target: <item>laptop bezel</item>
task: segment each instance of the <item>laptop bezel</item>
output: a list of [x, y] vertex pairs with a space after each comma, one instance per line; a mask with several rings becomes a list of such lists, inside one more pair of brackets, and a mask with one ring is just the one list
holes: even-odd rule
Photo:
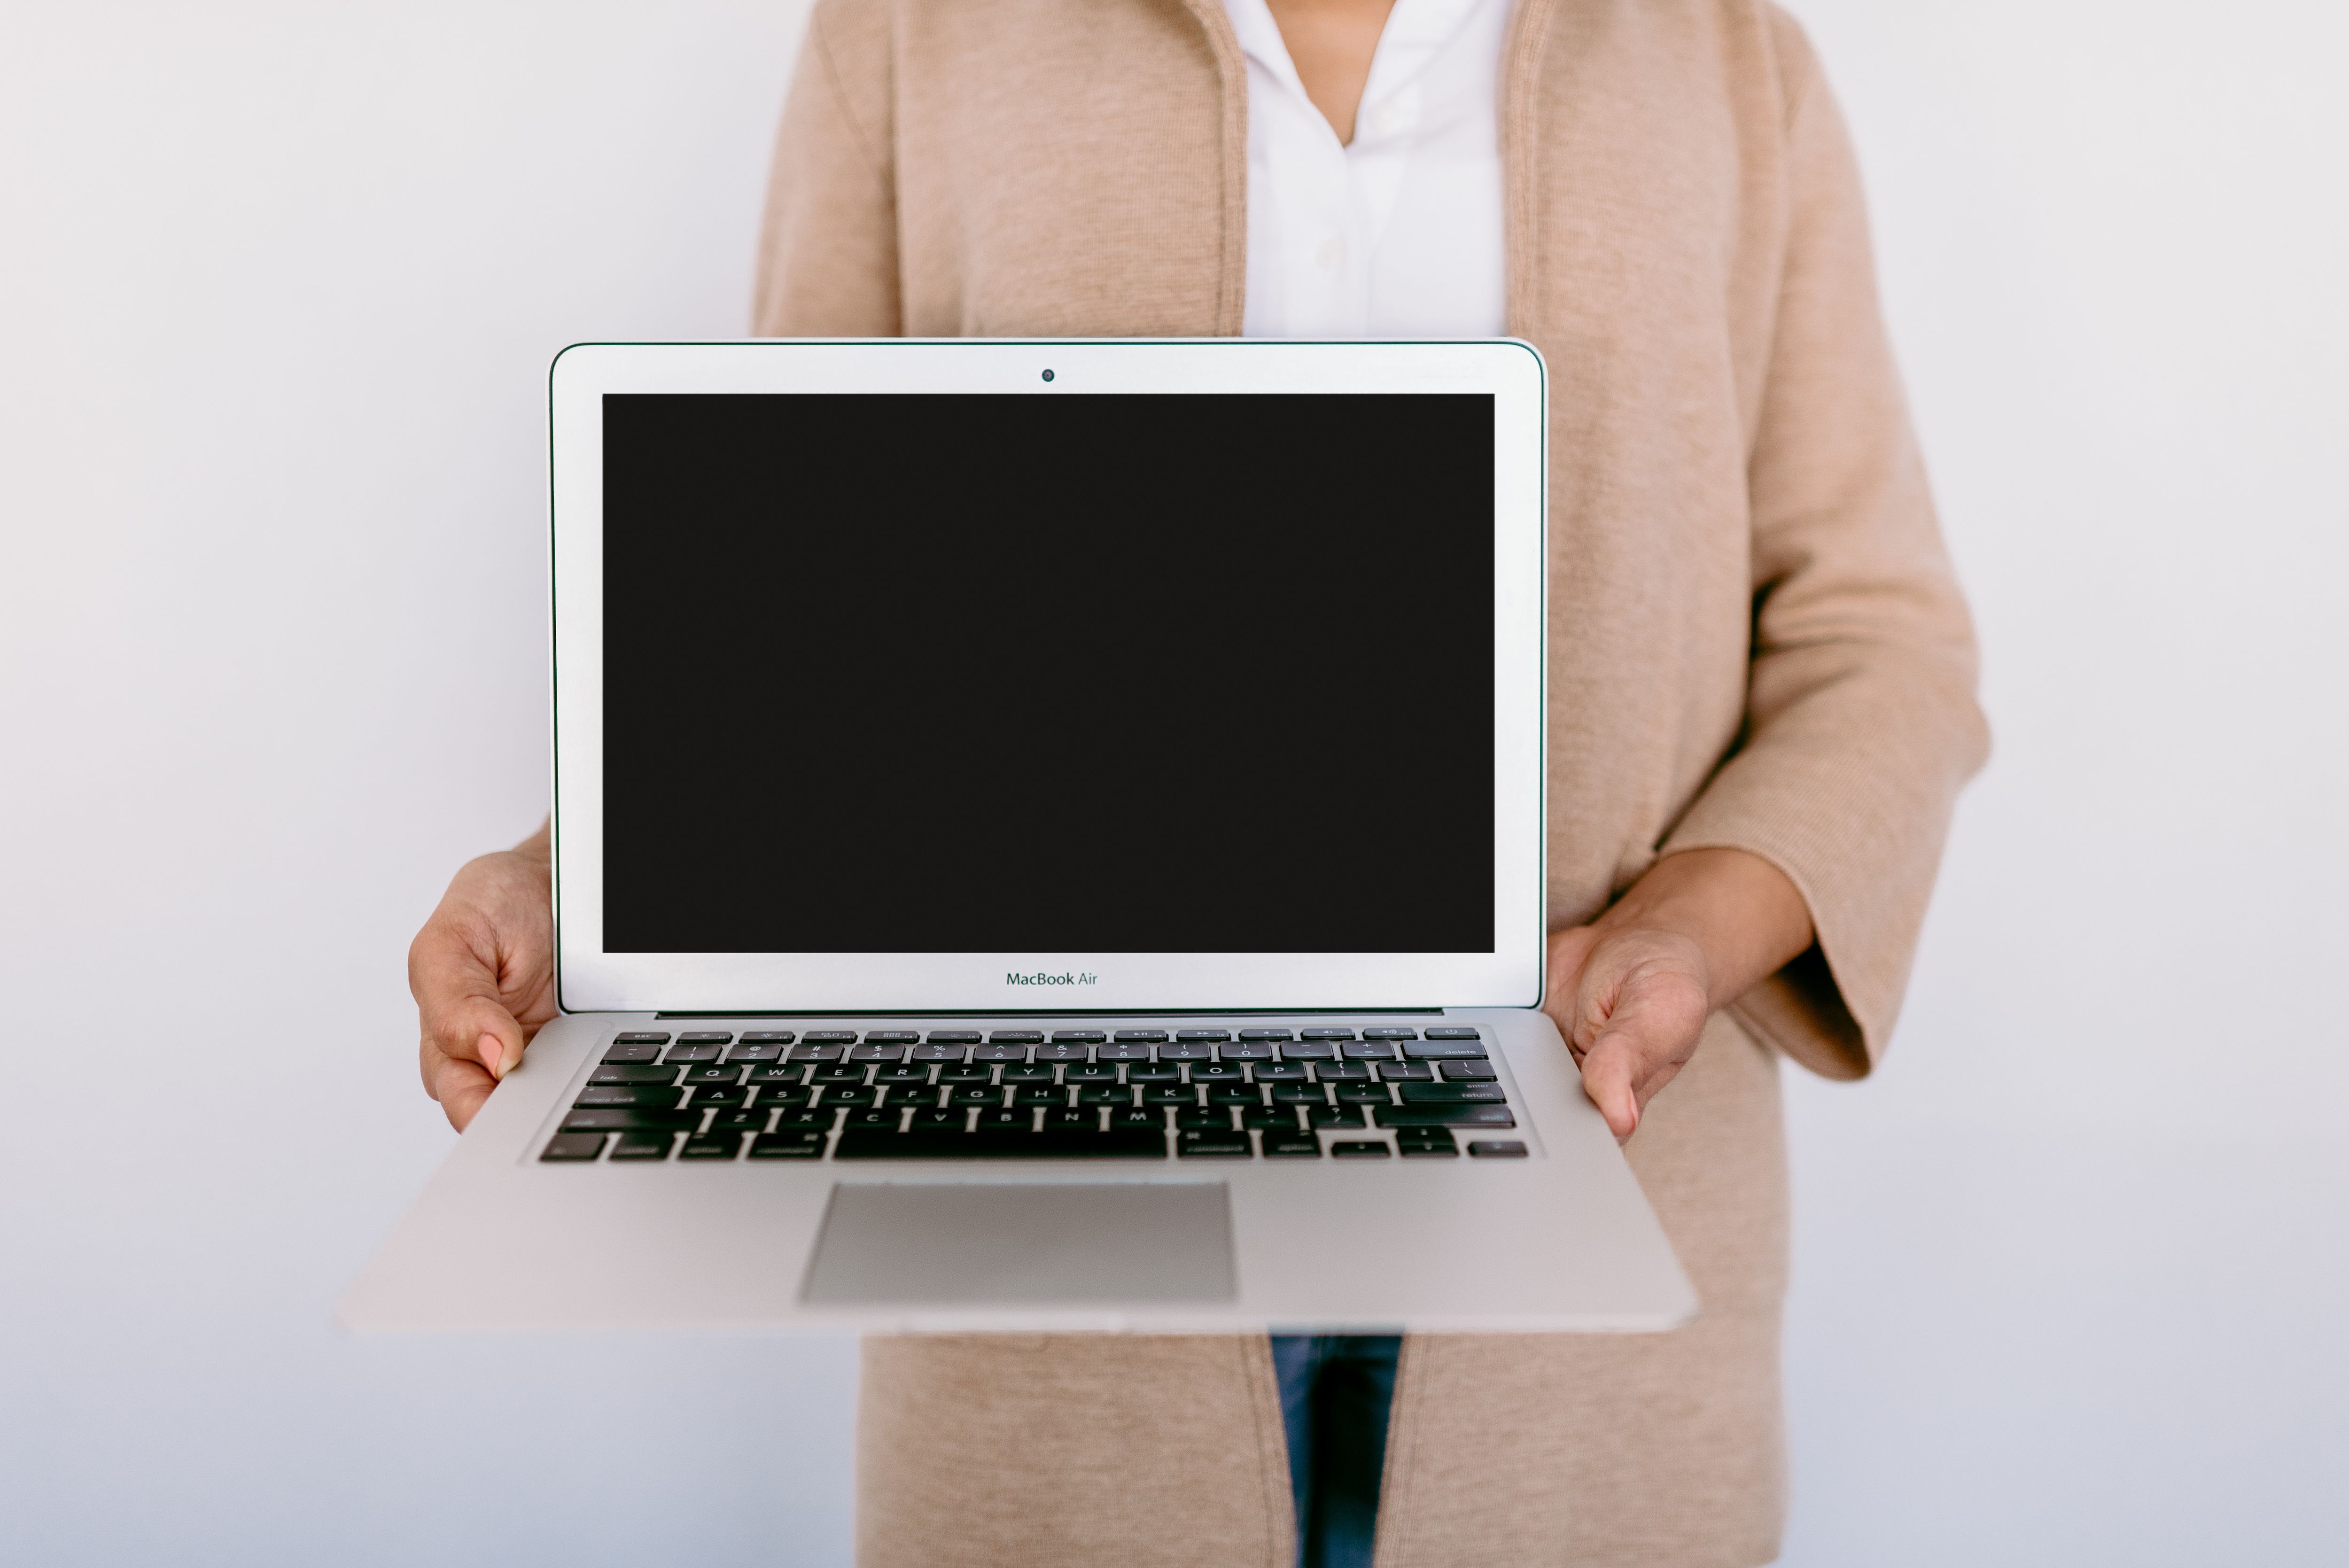
[[[554, 891], [558, 1004], [564, 1010], [763, 1013], [1232, 1011], [1539, 1005], [1545, 956], [1546, 372], [1537, 351], [1520, 341], [1392, 343], [1226, 339], [783, 339], [571, 346], [555, 357], [549, 378]], [[1479, 954], [1145, 954], [1094, 953], [872, 954], [609, 953], [603, 950], [604, 611], [601, 398], [607, 393], [788, 393], [1084, 394], [1483, 392], [1495, 397], [1494, 952]]]

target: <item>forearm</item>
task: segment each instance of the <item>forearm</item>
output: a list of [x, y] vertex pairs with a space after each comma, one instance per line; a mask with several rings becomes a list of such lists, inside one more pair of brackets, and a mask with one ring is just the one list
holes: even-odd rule
[[1712, 847], [1666, 855], [1593, 923], [1599, 932], [1640, 929], [1668, 932], [1686, 938], [1704, 955], [1709, 1006], [1723, 1007], [1802, 954], [1815, 940], [1809, 910], [1791, 881], [1772, 863], [1744, 851]]

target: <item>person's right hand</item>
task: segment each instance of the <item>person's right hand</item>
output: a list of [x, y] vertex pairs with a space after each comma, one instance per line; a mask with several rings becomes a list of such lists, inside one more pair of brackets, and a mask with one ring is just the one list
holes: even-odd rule
[[464, 865], [410, 946], [409, 979], [419, 1010], [421, 1073], [425, 1088], [441, 1106], [453, 1127], [462, 1131], [502, 1077], [518, 1066], [529, 1039], [556, 1014], [549, 834], [545, 828], [512, 850], [484, 855]]

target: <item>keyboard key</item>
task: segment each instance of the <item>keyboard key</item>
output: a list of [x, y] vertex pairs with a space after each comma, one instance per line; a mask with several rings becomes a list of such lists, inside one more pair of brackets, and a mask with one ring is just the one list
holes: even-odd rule
[[575, 1103], [578, 1108], [640, 1107], [674, 1109], [683, 1104], [683, 1091], [676, 1088], [636, 1086], [591, 1087], [585, 1089]]
[[1183, 1081], [1182, 1069], [1174, 1065], [1135, 1065], [1126, 1068], [1126, 1081], [1131, 1084], [1143, 1085], [1173, 1084]]
[[850, 1109], [843, 1126], [849, 1128], [884, 1128], [893, 1131], [897, 1129], [903, 1119], [901, 1111], [895, 1108], [868, 1107]]
[[688, 1138], [678, 1156], [684, 1160], [731, 1160], [739, 1157], [743, 1140], [738, 1134], [716, 1137]]
[[887, 1031], [866, 1031], [864, 1038], [867, 1045], [882, 1044], [912, 1045], [921, 1041], [921, 1034], [914, 1031], [891, 1030]]
[[1396, 1026], [1364, 1027], [1361, 1032], [1364, 1039], [1409, 1040], [1418, 1038], [1417, 1032], [1413, 1029]]
[[624, 1065], [600, 1067], [593, 1072], [588, 1081], [592, 1085], [635, 1085], [674, 1086], [678, 1078], [678, 1070], [665, 1067]]
[[716, 1064], [691, 1067], [683, 1073], [680, 1082], [686, 1086], [732, 1085], [742, 1082], [744, 1068]]
[[672, 1037], [667, 1032], [643, 1032], [632, 1031], [618, 1033], [614, 1037], [616, 1043], [626, 1045], [667, 1045]]
[[609, 1047], [601, 1059], [605, 1064], [640, 1064], [653, 1062], [659, 1056], [659, 1046], [648, 1044], [621, 1044]]
[[1241, 1125], [1247, 1129], [1296, 1132], [1302, 1130], [1298, 1109], [1292, 1106], [1270, 1108], [1246, 1108], [1241, 1110]]
[[1055, 1031], [1051, 1036], [1051, 1042], [1056, 1045], [1070, 1044], [1097, 1045], [1107, 1040], [1107, 1035], [1101, 1031], [1080, 1030], [1076, 1031]]
[[727, 1044], [734, 1038], [732, 1031], [690, 1031], [678, 1035], [678, 1041], [682, 1044]]
[[1487, 1054], [1484, 1045], [1477, 1041], [1454, 1041], [1434, 1042], [1407, 1043], [1402, 1047], [1405, 1056], [1415, 1060], [1433, 1060], [1485, 1057]]
[[949, 1106], [963, 1107], [1000, 1107], [1004, 1102], [1004, 1093], [999, 1088], [986, 1085], [957, 1085], [947, 1090], [947, 1102]]
[[1010, 1103], [1015, 1107], [1065, 1107], [1069, 1102], [1069, 1091], [1063, 1088], [1049, 1084], [1022, 1084], [1015, 1087]]
[[674, 1136], [668, 1132], [634, 1131], [623, 1133], [614, 1140], [610, 1155], [612, 1161], [660, 1161], [668, 1157], [674, 1142]]
[[1050, 1064], [1035, 1065], [1015, 1062], [1004, 1066], [1000, 1070], [1000, 1081], [1007, 1084], [1037, 1083], [1050, 1083], [1055, 1081], [1057, 1069]]
[[837, 1045], [802, 1044], [792, 1048], [788, 1059], [796, 1063], [823, 1062], [828, 1063], [840, 1061], [845, 1048]]
[[933, 1046], [968, 1046], [981, 1043], [981, 1035], [977, 1031], [932, 1030], [926, 1037], [926, 1043]]
[[1082, 1045], [1055, 1043], [1036, 1047], [1032, 1054], [1032, 1060], [1040, 1064], [1084, 1063], [1089, 1058], [1089, 1048]]
[[789, 1045], [796, 1038], [794, 1032], [786, 1030], [781, 1031], [744, 1031], [739, 1037], [742, 1044], [770, 1044]]
[[1396, 1047], [1386, 1041], [1344, 1042], [1340, 1047], [1340, 1053], [1346, 1059], [1355, 1061], [1389, 1060], [1396, 1057]]
[[816, 1159], [823, 1155], [825, 1140], [823, 1133], [794, 1131], [763, 1135], [751, 1139], [747, 1154], [751, 1159]]
[[1021, 1063], [1027, 1061], [1027, 1047], [1012, 1044], [991, 1042], [973, 1048], [970, 1059], [974, 1062]]
[[1278, 1047], [1278, 1058], [1284, 1062], [1299, 1063], [1319, 1063], [1337, 1060], [1338, 1046], [1329, 1042], [1300, 1042], [1283, 1045]]
[[961, 1063], [948, 1065], [938, 1069], [936, 1081], [943, 1084], [992, 1083], [994, 1068], [987, 1064]]
[[1423, 1030], [1425, 1037], [1430, 1040], [1473, 1040], [1481, 1038], [1479, 1030], [1472, 1026], [1434, 1026]]
[[[1353, 1039], [1355, 1032], [1351, 1029], [1340, 1027], [1313, 1027], [1299, 1030], [1299, 1039], [1306, 1040], [1342, 1041]], [[1365, 1030], [1364, 1035], [1376, 1035], [1376, 1031]]]
[[1357, 1063], [1316, 1065], [1313, 1070], [1316, 1080], [1322, 1083], [1369, 1082], [1371, 1075], [1369, 1067]]
[[975, 1119], [976, 1130], [982, 1131], [1027, 1131], [1033, 1127], [1034, 1110], [1027, 1109], [979, 1109]]
[[1196, 1106], [1199, 1102], [1197, 1091], [1188, 1086], [1154, 1084], [1144, 1087], [1142, 1092], [1143, 1103], [1146, 1106]]
[[1217, 1047], [1217, 1060], [1226, 1063], [1247, 1062], [1268, 1062], [1274, 1059], [1277, 1051], [1272, 1044], [1260, 1041], [1247, 1041]]
[[1124, 1044], [1137, 1043], [1153, 1044], [1165, 1041], [1168, 1036], [1164, 1030], [1121, 1030], [1114, 1033], [1113, 1038], [1115, 1042]]
[[1495, 1158], [1526, 1158], [1528, 1153], [1526, 1143], [1518, 1140], [1470, 1140], [1467, 1152], [1473, 1157]]
[[1244, 1041], [1287, 1042], [1292, 1038], [1292, 1031], [1282, 1028], [1245, 1028], [1238, 1031], [1238, 1037]]
[[1305, 1107], [1309, 1124], [1311, 1128], [1359, 1128], [1364, 1126], [1364, 1112], [1359, 1106], [1341, 1105], [1334, 1107]]
[[811, 1074], [810, 1081], [816, 1084], [863, 1084], [867, 1069], [864, 1065], [849, 1063], [833, 1063], [817, 1066]]
[[824, 1086], [822, 1092], [822, 1103], [827, 1106], [869, 1107], [879, 1103], [881, 1090], [853, 1084]]
[[1261, 1084], [1306, 1082], [1309, 1078], [1309, 1070], [1302, 1064], [1273, 1063], [1263, 1063], [1252, 1066], [1250, 1072], [1253, 1081]]
[[567, 1132], [681, 1130], [697, 1127], [702, 1117], [698, 1110], [637, 1109], [574, 1109], [566, 1115], [561, 1130]]
[[1246, 1083], [1216, 1083], [1208, 1086], [1206, 1093], [1207, 1103], [1212, 1106], [1255, 1106], [1263, 1104], [1265, 1091], [1257, 1086]]
[[1506, 1098], [1503, 1088], [1496, 1083], [1405, 1083], [1398, 1089], [1403, 1104], [1484, 1102], [1501, 1103]]
[[594, 1161], [601, 1154], [605, 1140], [601, 1133], [560, 1133], [549, 1140], [540, 1158], [546, 1161]]
[[966, 1060], [968, 1054], [968, 1047], [957, 1046], [926, 1044], [912, 1049], [908, 1054], [910, 1061], [916, 1063], [960, 1063]]
[[1287, 1136], [1268, 1132], [1262, 1139], [1262, 1154], [1268, 1159], [1289, 1158], [1319, 1158], [1322, 1151], [1319, 1139], [1309, 1136]]
[[1319, 1085], [1309, 1083], [1281, 1083], [1271, 1086], [1270, 1098], [1274, 1104], [1296, 1104], [1320, 1105], [1328, 1103], [1328, 1092]]
[[968, 1109], [959, 1107], [917, 1109], [913, 1115], [910, 1125], [916, 1129], [929, 1128], [948, 1128], [959, 1130], [967, 1128], [969, 1118]]
[[1210, 1062], [1214, 1057], [1215, 1047], [1208, 1042], [1185, 1040], [1158, 1047], [1157, 1058], [1161, 1063], [1184, 1062]]
[[1442, 1078], [1446, 1081], [1493, 1081], [1497, 1076], [1489, 1060], [1448, 1060], [1441, 1064]]
[[671, 1047], [664, 1059], [674, 1064], [710, 1063], [718, 1061], [723, 1052], [723, 1047], [714, 1044], [690, 1044], [681, 1043]]
[[729, 1064], [769, 1063], [778, 1061], [785, 1047], [779, 1044], [737, 1044], [727, 1051], [724, 1059]]
[[828, 1106], [783, 1109], [777, 1120], [777, 1130], [816, 1129], [828, 1130], [833, 1127], [836, 1113]]
[[1107, 1133], [1080, 1131], [966, 1133], [953, 1130], [916, 1130], [895, 1133], [854, 1129], [843, 1131], [833, 1152], [835, 1160], [936, 1159], [1163, 1159], [1166, 1155], [1164, 1137], [1155, 1130], [1114, 1130]]
[[854, 1031], [836, 1030], [812, 1030], [805, 1033], [802, 1037], [808, 1044], [823, 1045], [828, 1044], [847, 1045], [854, 1043], [858, 1037]]
[[1456, 1145], [1448, 1135], [1440, 1142], [1426, 1140], [1397, 1140], [1397, 1152], [1403, 1158], [1457, 1158], [1459, 1151]]
[[1433, 1078], [1435, 1072], [1434, 1067], [1423, 1063], [1409, 1062], [1399, 1063], [1390, 1062], [1380, 1064], [1374, 1070], [1378, 1081], [1388, 1082], [1427, 1081]]
[[1102, 1063], [1124, 1062], [1147, 1062], [1152, 1054], [1149, 1045], [1141, 1043], [1119, 1043], [1099, 1047], [1095, 1052], [1095, 1060]]
[[1078, 1064], [1066, 1067], [1061, 1073], [1062, 1082], [1073, 1084], [1085, 1083], [1117, 1082], [1119, 1078], [1118, 1068], [1112, 1064]]
[[1244, 1067], [1236, 1063], [1202, 1062], [1190, 1068], [1189, 1078], [1193, 1083], [1241, 1082], [1246, 1080], [1247, 1073]]
[[1044, 1043], [1045, 1036], [1040, 1031], [998, 1030], [988, 1034], [988, 1044], [1011, 1044], [1032, 1045]]
[[806, 1078], [806, 1068], [796, 1064], [776, 1063], [754, 1067], [745, 1076], [744, 1081], [747, 1085], [766, 1087], [798, 1086]]
[[1329, 1151], [1333, 1159], [1383, 1159], [1389, 1157], [1391, 1150], [1383, 1141], [1335, 1141], [1330, 1144]]
[[1077, 1087], [1077, 1102], [1080, 1106], [1093, 1105], [1131, 1106], [1134, 1100], [1134, 1091], [1128, 1087], [1112, 1083], [1084, 1083]]
[[1234, 1125], [1230, 1110], [1226, 1108], [1177, 1109], [1175, 1116], [1175, 1124], [1178, 1130], [1216, 1130], [1228, 1131]]
[[[1215, 1043], [1227, 1040], [1230, 1037], [1228, 1031], [1207, 1029], [1177, 1030], [1176, 1037], [1177, 1041]], [[1162, 1040], [1165, 1037], [1161, 1033], [1157, 1037]]]
[[898, 1085], [912, 1084], [926, 1085], [930, 1078], [928, 1067], [917, 1064], [902, 1064], [881, 1068], [874, 1076], [874, 1083], [878, 1084]]
[[1044, 1130], [1097, 1130], [1101, 1124], [1101, 1113], [1095, 1109], [1062, 1109], [1045, 1111], [1041, 1124]]
[[703, 1086], [694, 1088], [692, 1104], [695, 1109], [704, 1109], [715, 1106], [739, 1106], [748, 1103], [751, 1091], [739, 1086]]
[[1108, 1126], [1113, 1130], [1147, 1129], [1163, 1131], [1165, 1126], [1165, 1112], [1159, 1109], [1131, 1108], [1111, 1110]]
[[784, 1084], [771, 1087], [762, 1086], [755, 1089], [755, 1104], [763, 1109], [797, 1108], [810, 1105], [815, 1097], [816, 1090], [795, 1085]]
[[1333, 1097], [1340, 1105], [1385, 1105], [1391, 1103], [1392, 1097], [1387, 1086], [1381, 1084], [1362, 1084], [1340, 1083], [1334, 1087]]
[[857, 1062], [873, 1063], [895, 1063], [904, 1060], [907, 1047], [901, 1046], [867, 1044], [857, 1046], [848, 1052], [848, 1059]]
[[720, 1109], [705, 1130], [709, 1135], [749, 1132], [762, 1133], [765, 1130], [769, 1114], [766, 1109]]
[[1177, 1153], [1184, 1157], [1225, 1158], [1246, 1158], [1253, 1152], [1247, 1134], [1241, 1132], [1193, 1131], [1177, 1134]]
[[1516, 1124], [1511, 1109], [1504, 1104], [1470, 1104], [1439, 1105], [1422, 1104], [1374, 1108], [1374, 1114], [1378, 1126], [1392, 1128], [1421, 1126], [1455, 1126], [1512, 1128]]

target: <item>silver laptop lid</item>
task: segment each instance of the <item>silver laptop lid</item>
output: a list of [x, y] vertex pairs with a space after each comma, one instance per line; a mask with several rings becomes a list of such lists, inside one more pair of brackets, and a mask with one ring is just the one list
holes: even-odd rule
[[1525, 344], [964, 340], [574, 346], [551, 372], [558, 985], [566, 1010], [904, 1011], [1532, 1006], [1540, 995], [1543, 944], [1544, 394], [1541, 361]]

